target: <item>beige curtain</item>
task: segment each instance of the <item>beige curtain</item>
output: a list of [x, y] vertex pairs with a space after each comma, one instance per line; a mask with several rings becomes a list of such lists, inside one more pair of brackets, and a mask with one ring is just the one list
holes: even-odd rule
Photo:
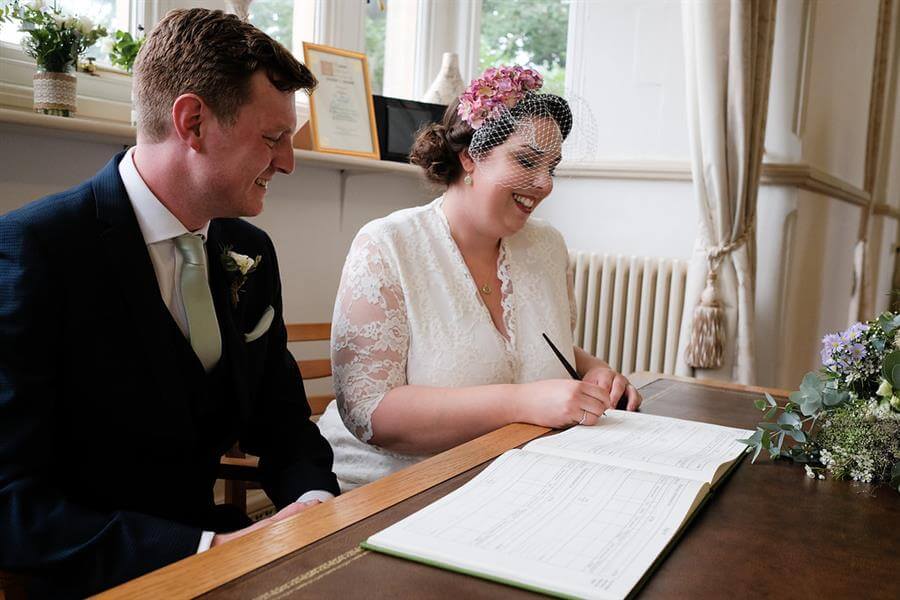
[[[754, 327], [755, 241], [756, 202], [764, 140], [773, 44], [776, 0], [683, 0], [682, 9], [686, 72], [687, 106], [693, 181], [700, 217], [697, 239], [689, 270], [677, 365], [678, 374], [734, 380], [741, 383], [755, 382]], [[719, 337], [722, 353], [698, 357], [698, 352], [686, 353], [692, 339]], [[708, 308], [721, 315], [721, 331], [715, 332], [707, 326], [694, 327], [694, 315]], [[708, 321], [698, 318], [698, 325]]]

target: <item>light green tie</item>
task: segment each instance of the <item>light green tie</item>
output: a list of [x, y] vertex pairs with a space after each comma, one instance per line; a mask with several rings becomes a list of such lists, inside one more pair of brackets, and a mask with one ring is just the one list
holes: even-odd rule
[[182, 299], [188, 323], [189, 339], [192, 347], [207, 373], [213, 369], [221, 357], [221, 338], [207, 277], [206, 258], [203, 239], [199, 236], [190, 233], [179, 236], [173, 241], [183, 257], [183, 261], [180, 279]]

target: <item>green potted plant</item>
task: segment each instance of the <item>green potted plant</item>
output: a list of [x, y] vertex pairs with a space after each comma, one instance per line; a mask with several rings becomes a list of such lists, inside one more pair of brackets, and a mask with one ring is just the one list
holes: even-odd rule
[[[108, 51], [111, 64], [131, 73], [138, 53], [144, 41], [144, 37], [134, 38], [129, 31], [116, 30], [110, 37], [112, 42], [109, 47]], [[138, 30], [143, 32], [143, 27], [139, 25]]]
[[15, 0], [5, 6], [0, 13], [0, 19], [20, 22], [20, 28], [26, 35], [22, 42], [23, 51], [35, 60], [37, 66], [33, 82], [34, 108], [36, 112], [61, 116], [72, 116], [76, 110], [76, 78], [74, 74], [78, 58], [100, 38], [106, 35], [106, 29], [93, 23], [89, 18], [72, 16], [63, 13], [56, 3], [48, 4], [41, 0], [33, 0], [27, 3]]

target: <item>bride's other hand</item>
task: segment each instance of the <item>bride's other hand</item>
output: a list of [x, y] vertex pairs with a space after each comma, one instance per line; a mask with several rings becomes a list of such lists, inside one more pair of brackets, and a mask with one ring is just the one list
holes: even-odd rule
[[624, 396], [627, 400], [627, 410], [634, 411], [641, 407], [642, 397], [635, 387], [629, 382], [627, 378], [608, 366], [599, 366], [591, 369], [585, 374], [582, 380], [600, 387], [608, 393], [611, 407], [615, 408], [620, 399]]
[[553, 428], [563, 428], [578, 424], [593, 425], [597, 423], [600, 417], [610, 406], [610, 398], [608, 392], [594, 383], [567, 379], [555, 379], [538, 381], [522, 385], [522, 393], [518, 395], [518, 421]]

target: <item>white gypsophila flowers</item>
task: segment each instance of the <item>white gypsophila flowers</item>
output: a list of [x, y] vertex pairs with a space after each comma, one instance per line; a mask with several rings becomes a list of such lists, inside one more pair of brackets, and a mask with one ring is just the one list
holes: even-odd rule
[[850, 471], [851, 478], [856, 481], [869, 483], [873, 480], [874, 462], [871, 457], [860, 455], [853, 456], [853, 461], [856, 465], [856, 468], [852, 468]]
[[229, 255], [235, 262], [238, 266], [242, 275], [246, 275], [250, 269], [254, 266], [255, 261], [248, 256], [238, 253], [229, 250]]
[[816, 478], [816, 475], [812, 468], [808, 465], [804, 465], [807, 477], [814, 479]]
[[870, 418], [877, 421], [890, 420], [900, 420], [900, 413], [891, 409], [890, 401], [886, 400], [881, 401], [873, 399], [866, 403], [865, 412], [866, 418]]

